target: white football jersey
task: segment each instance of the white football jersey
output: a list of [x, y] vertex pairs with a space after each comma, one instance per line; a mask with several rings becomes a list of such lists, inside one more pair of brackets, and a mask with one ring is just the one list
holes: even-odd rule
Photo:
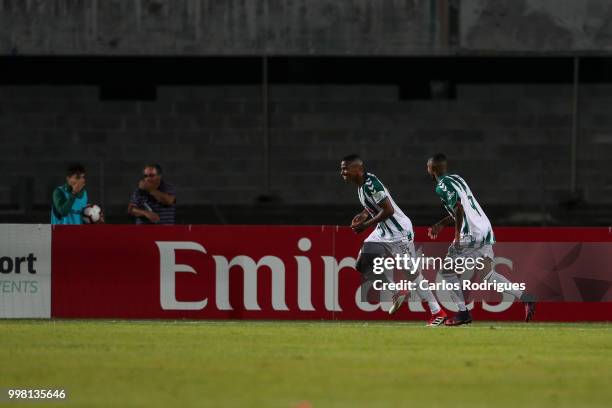
[[471, 190], [463, 178], [455, 174], [451, 175], [447, 174], [439, 177], [435, 190], [449, 214], [454, 218], [454, 210], [458, 201], [461, 202], [464, 212], [464, 219], [461, 228], [462, 241], [464, 239], [473, 241], [477, 244], [491, 244], [495, 242], [495, 239], [490, 221], [475, 198]]
[[358, 196], [361, 203], [372, 218], [381, 211], [380, 203], [388, 198], [394, 209], [394, 214], [383, 222], [378, 223], [376, 228], [365, 241], [368, 242], [395, 242], [405, 239], [412, 240], [414, 235], [413, 228], [411, 221], [396, 204], [386, 188], [376, 176], [368, 172], [364, 176], [365, 180], [364, 184], [358, 188]]

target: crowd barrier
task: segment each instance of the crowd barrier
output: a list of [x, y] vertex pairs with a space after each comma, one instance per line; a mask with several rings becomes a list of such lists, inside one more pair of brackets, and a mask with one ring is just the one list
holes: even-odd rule
[[[365, 235], [356, 235], [348, 227], [326, 226], [159, 226], [91, 225], [80, 226], [10, 225], [0, 225], [0, 317], [150, 319], [268, 319], [291, 320], [424, 320], [427, 316], [423, 305], [414, 299], [393, 316], [387, 315], [385, 304], [368, 301], [360, 295], [360, 275], [354, 270], [355, 258]], [[612, 231], [608, 228], [495, 228], [497, 242], [520, 242], [527, 245], [545, 242], [598, 243], [612, 247]], [[612, 302], [541, 302], [536, 316], [539, 321], [606, 321], [612, 318]], [[476, 302], [472, 303], [474, 318], [482, 320], [519, 320], [523, 318], [522, 304], [501, 298], [496, 302]], [[506, 259], [499, 263], [503, 274], [512, 277], [515, 259]], [[416, 245], [428, 241], [425, 228], [415, 228]], [[607, 299], [612, 278], [601, 283], [602, 299]], [[446, 229], [437, 241], [450, 243], [452, 230]], [[452, 304], [443, 303], [446, 308], [452, 310]]]

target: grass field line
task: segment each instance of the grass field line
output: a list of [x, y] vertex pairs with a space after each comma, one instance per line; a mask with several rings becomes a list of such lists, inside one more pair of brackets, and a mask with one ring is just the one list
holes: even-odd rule
[[15, 323], [39, 325], [52, 324], [92, 324], [125, 325], [174, 325], [239, 326], [277, 325], [333, 327], [379, 327], [405, 329], [419, 329], [430, 330], [434, 329], [451, 330], [502, 330], [506, 329], [519, 330], [544, 330], [555, 328], [590, 331], [595, 330], [606, 331], [612, 329], [612, 324], [608, 322], [561, 323], [553, 322], [531, 323], [527, 324], [519, 322], [491, 321], [476, 322], [467, 326], [455, 327], [440, 327], [436, 328], [426, 327], [423, 321], [306, 321], [284, 320], [169, 320], [146, 319], [130, 320], [121, 319], [117, 320], [113, 319], [6, 319], [0, 320], [0, 324], [11, 324]]
[[4, 334], [0, 357], [3, 383], [22, 388], [38, 387], [55, 384], [69, 390], [70, 400], [65, 403], [77, 407], [131, 407], [164, 408], [169, 406], [194, 407], [280, 407], [378, 408], [395, 406], [433, 407], [476, 408], [545, 408], [608, 407], [612, 398], [612, 389], [609, 385], [612, 371], [612, 323], [536, 323], [481, 321], [462, 327], [426, 328], [423, 321], [340, 321], [242, 320], [6, 319], [0, 321], [0, 333]]

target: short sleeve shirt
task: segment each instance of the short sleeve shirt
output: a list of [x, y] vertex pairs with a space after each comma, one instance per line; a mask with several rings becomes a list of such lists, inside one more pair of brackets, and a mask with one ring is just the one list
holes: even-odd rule
[[[137, 188], [132, 194], [130, 202], [140, 209], [151, 211], [159, 215], [160, 219], [159, 224], [175, 224], [176, 209], [176, 205], [174, 204], [167, 206], [159, 202], [148, 192]], [[176, 197], [176, 191], [173, 185], [162, 180], [158, 189], [160, 191]], [[136, 217], [136, 224], [152, 224], [149, 220], [143, 217]]]

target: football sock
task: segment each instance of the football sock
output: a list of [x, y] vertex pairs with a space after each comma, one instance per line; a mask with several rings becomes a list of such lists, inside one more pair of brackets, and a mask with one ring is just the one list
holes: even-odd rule
[[419, 274], [413, 282], [416, 284], [416, 290], [418, 294], [422, 299], [426, 301], [429, 307], [431, 314], [435, 314], [439, 312], [441, 308], [435, 297], [432, 292], [428, 289], [424, 289], [420, 288], [420, 282], [424, 280]]
[[[510, 287], [512, 283], [506, 278], [502, 275], [498, 273], [492, 271], [485, 277], [484, 281], [491, 282], [502, 283], [506, 286]], [[516, 299], [521, 299], [524, 291], [518, 290], [505, 289], [504, 292], [513, 295]]]
[[459, 289], [453, 289], [449, 291], [450, 297], [453, 302], [457, 305], [459, 311], [466, 311], [467, 309], [465, 303], [463, 292], [461, 288], [461, 283], [459, 277], [455, 273], [451, 274], [443, 274], [443, 279], [448, 283], [453, 285]]

